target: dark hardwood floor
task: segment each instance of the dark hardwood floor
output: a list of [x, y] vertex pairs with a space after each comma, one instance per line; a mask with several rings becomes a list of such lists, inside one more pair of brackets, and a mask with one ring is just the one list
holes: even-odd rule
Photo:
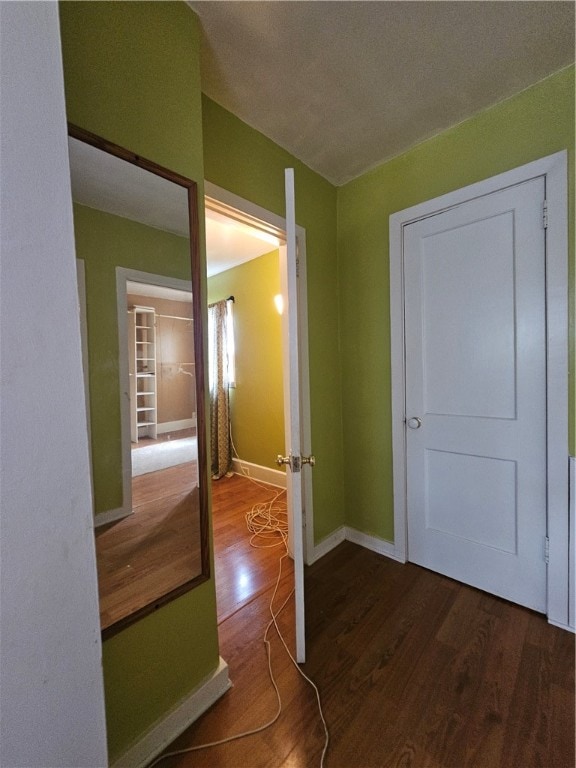
[[[544, 617], [411, 564], [402, 565], [346, 541], [306, 571], [307, 662], [303, 667], [319, 687], [331, 738], [325, 768], [574, 768], [574, 636], [547, 623]], [[214, 516], [218, 595], [220, 606], [220, 653], [229, 665], [233, 688], [169, 747], [171, 751], [219, 739], [256, 727], [269, 720], [276, 710], [275, 695], [268, 679], [266, 656], [261, 636], [270, 617], [269, 604], [280, 550], [260, 550], [250, 575], [252, 588], [250, 595], [230, 597], [235, 570], [248, 567], [241, 552], [244, 547], [243, 514], [233, 515], [234, 497], [240, 498], [241, 483], [235, 480], [214, 490]], [[225, 745], [163, 760], [163, 768], [219, 767], [224, 768], [307, 768], [319, 765], [324, 739], [313, 690], [300, 678], [272, 632], [273, 667], [283, 699], [283, 710], [277, 722], [261, 733]], [[289, 644], [294, 642], [292, 603], [279, 620]], [[293, 588], [290, 569], [280, 582], [277, 606]], [[228, 518], [219, 517], [217, 497], [229, 487]], [[233, 551], [226, 570], [219, 559], [227, 549]]]

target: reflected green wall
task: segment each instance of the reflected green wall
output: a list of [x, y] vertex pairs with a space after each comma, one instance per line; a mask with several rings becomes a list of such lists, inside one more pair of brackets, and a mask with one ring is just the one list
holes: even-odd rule
[[337, 189], [263, 135], [203, 95], [203, 115], [205, 179], [280, 216], [285, 216], [284, 187], [284, 168], [291, 167], [295, 169], [296, 220], [306, 231], [307, 280], [312, 450], [317, 458], [313, 473], [314, 535], [317, 543], [344, 523], [343, 447], [339, 334], [336, 229]]
[[391, 397], [389, 295], [389, 217], [392, 213], [563, 149], [569, 149], [570, 272], [569, 289], [570, 298], [571, 448], [574, 452], [574, 71], [571, 67], [424, 143], [340, 188], [338, 192], [338, 269], [340, 289], [339, 310], [343, 391], [346, 509], [346, 524], [383, 539], [393, 540], [392, 454], [390, 401]]
[[191, 279], [189, 243], [187, 239], [113, 215], [75, 204], [74, 209], [74, 226], [77, 257], [84, 260], [85, 266], [91, 434], [94, 505], [96, 514], [122, 507], [122, 466], [121, 455], [119, 353], [116, 290], [116, 266], [188, 280]]
[[279, 251], [275, 251], [208, 278], [208, 302], [214, 302], [232, 295], [235, 297], [234, 310], [234, 329], [236, 360], [236, 387], [230, 390], [232, 435], [238, 455], [242, 460], [277, 470], [274, 457], [284, 452], [284, 433], [281, 318], [274, 305], [273, 297], [281, 292], [279, 262]]
[[[61, 27], [67, 112], [70, 121], [198, 182], [200, 194], [200, 239], [203, 244], [203, 164], [199, 58], [199, 28], [196, 15], [182, 2], [65, 2], [60, 4]], [[214, 583], [212, 579], [104, 642], [103, 659], [109, 752], [110, 762], [114, 761], [152, 725], [195, 688], [219, 663]], [[175, 265], [165, 264], [165, 272], [177, 271]], [[205, 259], [202, 251], [201, 271], [205, 275]]]

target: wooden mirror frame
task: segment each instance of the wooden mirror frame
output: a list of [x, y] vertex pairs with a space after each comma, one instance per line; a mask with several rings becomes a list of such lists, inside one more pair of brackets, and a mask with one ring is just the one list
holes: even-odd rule
[[204, 376], [204, 345], [199, 237], [198, 194], [196, 182], [73, 124], [68, 122], [68, 135], [140, 168], [163, 178], [186, 189], [188, 204], [190, 259], [191, 269], [193, 335], [194, 343], [194, 358], [196, 366], [196, 381], [198, 469], [199, 524], [201, 570], [198, 575], [166, 593], [102, 630], [102, 639], [110, 637], [171, 601], [181, 596], [210, 578], [210, 565], [208, 515], [206, 416], [205, 407]]

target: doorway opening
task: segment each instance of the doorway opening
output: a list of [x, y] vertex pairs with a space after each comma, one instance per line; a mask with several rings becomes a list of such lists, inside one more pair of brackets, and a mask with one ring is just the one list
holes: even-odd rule
[[[276, 576], [278, 559], [276, 547], [253, 547], [248, 522], [253, 509], [275, 503], [278, 519], [286, 520], [285, 473], [277, 468], [275, 458], [285, 447], [282, 354], [282, 323], [273, 299], [281, 293], [280, 282], [279, 251], [284, 239], [284, 232], [213, 199], [206, 197], [207, 289], [209, 321], [209, 357], [212, 434], [212, 499], [218, 620], [220, 624], [269, 585]], [[282, 545], [281, 535], [277, 532], [267, 543]]]
[[[233, 449], [231, 469], [232, 475], [213, 482], [213, 523], [216, 560], [216, 583], [220, 623], [276, 579], [278, 556], [270, 549], [251, 549], [245, 514], [258, 504], [282, 505], [285, 500], [285, 473], [276, 468], [276, 458], [284, 449], [284, 423], [283, 340], [280, 274], [280, 251], [285, 241], [284, 220], [207, 182], [206, 215], [208, 285], [208, 304], [234, 297], [235, 382], [230, 389], [230, 418]], [[300, 334], [300, 352], [304, 362], [305, 376], [301, 389], [304, 402], [304, 423], [309, 425], [309, 405], [307, 371], [307, 339]], [[298, 231], [300, 265], [305, 257], [305, 233]], [[312, 504], [305, 503], [307, 530], [312, 531]], [[311, 499], [311, 481], [304, 492], [307, 502]], [[303, 441], [309, 447], [309, 430]]]

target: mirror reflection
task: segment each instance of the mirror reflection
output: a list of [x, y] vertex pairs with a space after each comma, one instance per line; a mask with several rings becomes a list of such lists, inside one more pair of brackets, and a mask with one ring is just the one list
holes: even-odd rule
[[71, 125], [69, 143], [76, 244], [83, 323], [88, 412], [91, 437], [96, 549], [99, 580], [101, 627], [106, 637], [203, 581], [208, 576], [205, 432], [204, 428], [201, 313], [197, 299], [200, 281], [196, 232], [190, 230], [190, 212], [196, 212], [195, 183]]

